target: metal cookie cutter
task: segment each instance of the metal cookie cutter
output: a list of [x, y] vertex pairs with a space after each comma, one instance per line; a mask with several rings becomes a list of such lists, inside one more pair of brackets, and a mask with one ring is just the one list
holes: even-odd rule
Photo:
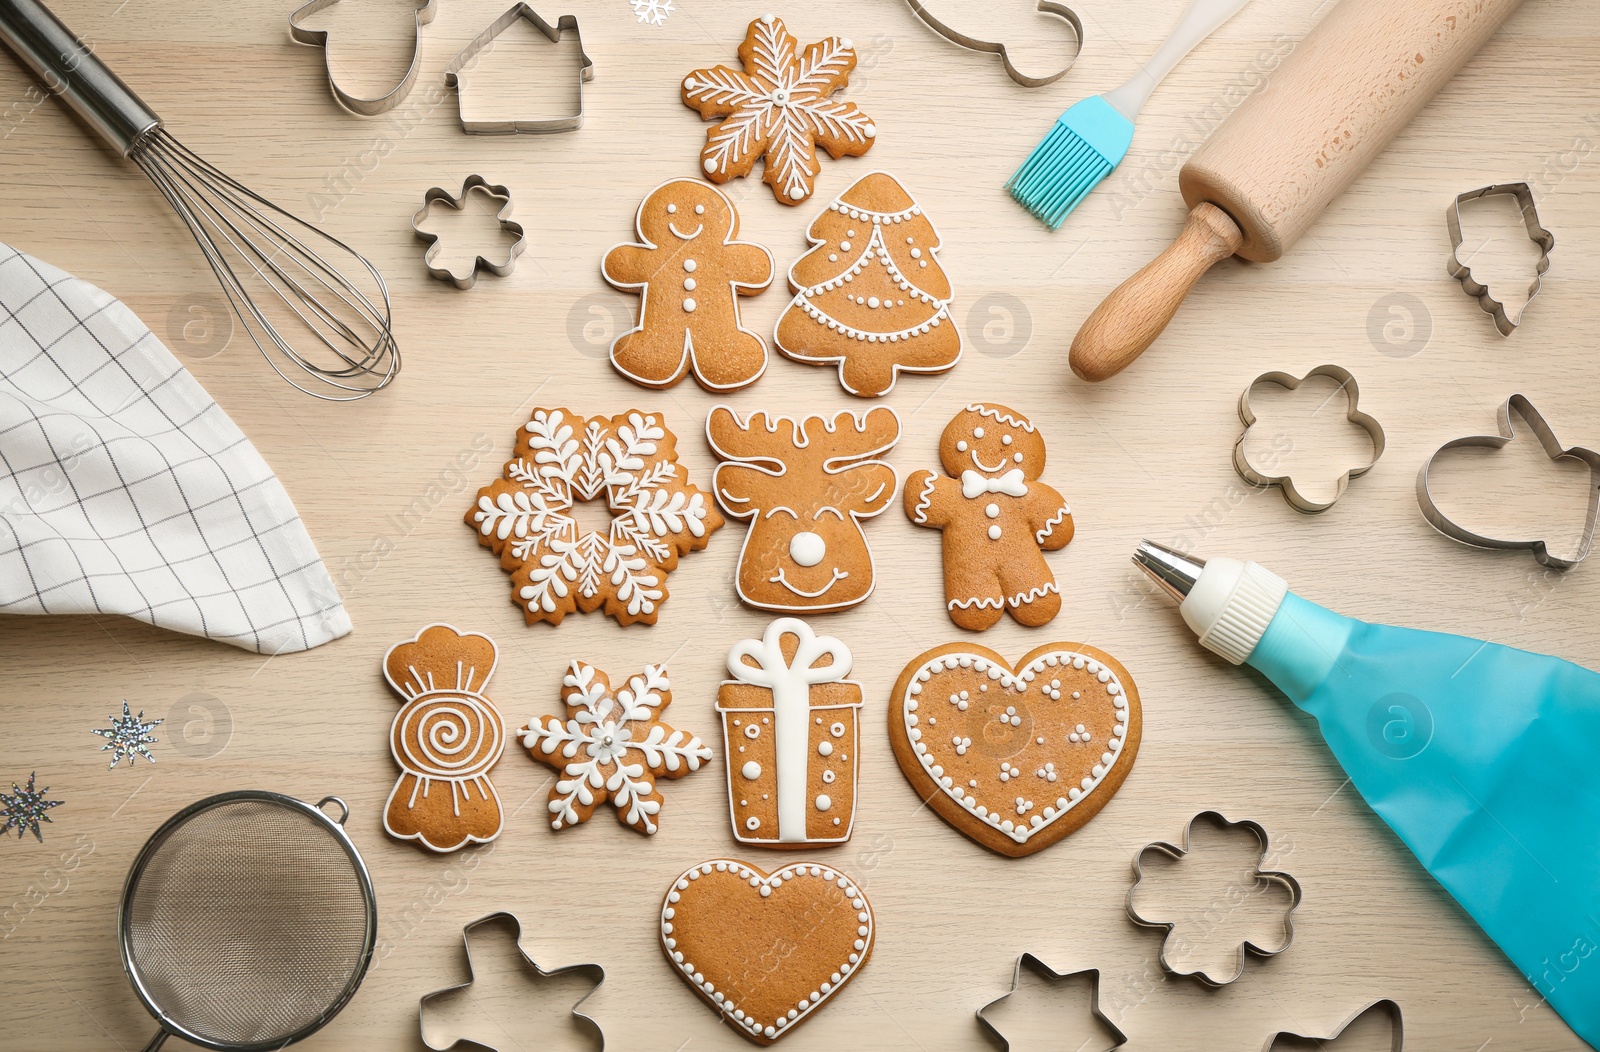
[[[424, 262], [431, 276], [451, 283], [463, 290], [472, 288], [480, 271], [487, 270], [502, 277], [511, 273], [516, 257], [525, 250], [527, 238], [523, 226], [509, 219], [513, 207], [509, 189], [502, 185], [488, 183], [482, 176], [473, 173], [465, 179], [459, 196], [453, 195], [445, 188], [431, 187], [425, 194], [423, 207], [413, 216], [412, 227], [416, 236], [428, 244], [424, 254]], [[438, 255], [440, 235], [424, 231], [420, 225], [426, 218], [433, 203], [442, 202], [458, 210], [463, 208], [469, 194], [473, 189], [480, 189], [493, 198], [506, 201], [496, 214], [500, 228], [518, 237], [510, 247], [504, 263], [494, 263], [480, 254], [474, 259], [472, 267], [463, 275], [458, 275], [446, 267], [435, 267], [432, 262]]]
[[1066, 973], [1056, 972], [1031, 953], [1025, 953], [1017, 959], [1011, 991], [985, 1005], [976, 1012], [976, 1017], [984, 1029], [999, 1045], [1002, 1052], [1009, 1052], [1012, 1044], [987, 1016], [988, 1012], [1015, 994], [1020, 987], [1024, 966], [1045, 982], [1053, 985], [1087, 974], [1091, 985], [1089, 1007], [1093, 1017], [1114, 1035], [1115, 1042], [1110, 1049], [1120, 1048], [1129, 1041], [1127, 1037], [1099, 1007], [1099, 989], [1100, 973], [1098, 969], [1092, 968]]
[[[1458, 195], [1446, 211], [1446, 219], [1452, 245], [1449, 269], [1450, 276], [1459, 280], [1467, 294], [1477, 299], [1483, 311], [1493, 317], [1496, 328], [1502, 336], [1509, 336], [1519, 324], [1527, 306], [1540, 291], [1542, 275], [1549, 269], [1549, 256], [1555, 245], [1554, 235], [1540, 224], [1530, 186], [1525, 182], [1512, 182], [1487, 186]], [[1542, 250], [1526, 300], [1515, 317], [1509, 317], [1503, 304], [1492, 296], [1487, 286], [1474, 279], [1469, 267], [1460, 260], [1460, 251], [1463, 245], [1460, 205], [1493, 195], [1509, 195], [1516, 199], [1530, 240], [1539, 245]]]
[[518, 917], [509, 911], [497, 911], [469, 923], [462, 929], [469, 977], [464, 982], [424, 994], [419, 1001], [419, 1030], [423, 1044], [435, 1052], [443, 1052], [458, 1046], [484, 1048], [494, 1052], [501, 1052], [498, 1046], [490, 1045], [473, 1038], [461, 1038], [447, 1046], [437, 1046], [429, 1041], [423, 1020], [430, 1003], [444, 996], [471, 987], [475, 980], [472, 958], [471, 936], [474, 930], [489, 924], [505, 924], [511, 930], [520, 959], [540, 981], [574, 974], [593, 981], [593, 987], [573, 1005], [570, 1015], [598, 1038], [600, 1052], [604, 1051], [605, 1039], [603, 1030], [595, 1019], [579, 1011], [582, 1005], [604, 981], [605, 972], [599, 963], [584, 963], [547, 970], [540, 967], [522, 947], [521, 939], [523, 928]]
[[[583, 124], [583, 84], [594, 77], [594, 64], [583, 50], [577, 18], [572, 15], [561, 15], [554, 28], [524, 2], [519, 2], [505, 12], [467, 45], [445, 69], [445, 84], [457, 90], [463, 131], [474, 134], [551, 133], [575, 130]], [[562, 33], [570, 30], [578, 40], [579, 56], [578, 108], [575, 114], [563, 117], [523, 120], [468, 120], [465, 115], [465, 87], [461, 78], [476, 62], [478, 55], [519, 18], [526, 20], [554, 44], [559, 42]]]
[[[1204, 811], [1194, 816], [1185, 824], [1182, 846], [1160, 841], [1149, 843], [1135, 854], [1133, 862], [1135, 880], [1127, 895], [1126, 910], [1134, 924], [1164, 930], [1165, 934], [1158, 959], [1163, 970], [1173, 976], [1192, 976], [1208, 986], [1221, 987], [1236, 982], [1244, 972], [1247, 953], [1263, 958], [1275, 956], [1289, 949], [1294, 940], [1292, 915], [1301, 903], [1302, 891], [1298, 881], [1288, 873], [1263, 869], [1269, 849], [1269, 835], [1263, 826], [1252, 820], [1233, 821], [1216, 811]], [[1230, 977], [1218, 980], [1202, 970], [1186, 972], [1176, 970], [1167, 957], [1167, 945], [1177, 923], [1149, 919], [1139, 914], [1134, 906], [1134, 895], [1143, 879], [1142, 861], [1146, 852], [1156, 850], [1175, 860], [1182, 860], [1190, 851], [1192, 829], [1195, 823], [1206, 819], [1225, 831], [1241, 827], [1251, 832], [1258, 840], [1261, 850], [1254, 874], [1257, 884], [1278, 884], [1290, 893], [1290, 905], [1283, 919], [1285, 937], [1283, 945], [1275, 949], [1265, 949], [1247, 940], [1238, 947], [1236, 969]]]
[[[1264, 487], [1279, 484], [1288, 503], [1297, 510], [1306, 513], [1317, 513], [1328, 510], [1343, 495], [1351, 480], [1366, 473], [1379, 461], [1386, 447], [1385, 433], [1375, 418], [1359, 410], [1359, 388], [1352, 374], [1344, 367], [1329, 363], [1312, 368], [1303, 378], [1279, 371], [1271, 371], [1254, 378], [1241, 394], [1238, 411], [1245, 428], [1234, 444], [1233, 461], [1237, 473], [1248, 483]], [[1337, 479], [1333, 496], [1325, 501], [1311, 500], [1298, 489], [1290, 475], [1269, 475], [1257, 470], [1248, 462], [1244, 448], [1245, 437], [1256, 418], [1250, 404], [1251, 391], [1258, 385], [1271, 382], [1292, 392], [1313, 376], [1324, 376], [1336, 381], [1349, 400], [1345, 418], [1366, 430], [1373, 444], [1372, 458], [1368, 463], [1348, 470]]]
[[289, 30], [291, 39], [298, 43], [322, 48], [324, 52], [324, 63], [330, 88], [336, 100], [347, 110], [363, 116], [376, 116], [391, 110], [408, 96], [413, 87], [420, 69], [421, 52], [420, 39], [422, 26], [431, 22], [436, 14], [437, 0], [421, 0], [415, 12], [416, 33], [413, 54], [409, 67], [399, 83], [388, 92], [375, 98], [365, 98], [353, 95], [341, 88], [337, 82], [327, 52], [328, 31], [304, 29], [299, 23], [304, 17], [317, 13], [335, 4], [340, 0], [311, 0], [289, 15]]
[[1043, 77], [1033, 77], [1022, 73], [1013, 64], [1004, 44], [981, 40], [956, 31], [938, 19], [918, 0], [908, 0], [912, 11], [934, 31], [953, 43], [971, 50], [998, 55], [1008, 76], [1022, 87], [1035, 88], [1050, 85], [1062, 78], [1073, 67], [1082, 51], [1084, 31], [1079, 16], [1068, 6], [1048, 0], [1038, 0], [1035, 10], [1060, 17], [1073, 28], [1076, 45], [1066, 64], [1058, 71]]
[[1391, 1052], [1403, 1052], [1404, 1028], [1403, 1017], [1399, 1004], [1391, 999], [1380, 999], [1367, 1005], [1343, 1023], [1331, 1034], [1316, 1037], [1281, 1031], [1269, 1036], [1262, 1052], [1276, 1052], [1280, 1039], [1289, 1039], [1301, 1043], [1314, 1044], [1320, 1048], [1323, 1042], [1334, 1042], [1348, 1029], [1370, 1013], [1382, 1012], [1390, 1016]]
[[[1498, 434], [1462, 437], [1445, 443], [1425, 461], [1417, 476], [1416, 493], [1423, 515], [1435, 529], [1454, 540], [1483, 548], [1531, 551], [1540, 564], [1559, 570], [1570, 569], [1582, 561], [1590, 551], [1600, 510], [1600, 452], [1582, 447], [1562, 447], [1550, 426], [1526, 396], [1514, 393], [1498, 410]], [[1570, 556], [1553, 556], [1544, 540], [1521, 540], [1489, 537], [1467, 529], [1450, 519], [1434, 502], [1430, 488], [1429, 473], [1435, 459], [1446, 450], [1467, 447], [1503, 448], [1515, 435], [1510, 415], [1514, 409], [1540, 442], [1550, 460], [1571, 457], [1582, 461], [1590, 467], [1589, 499], [1585, 525], [1575, 553]]]

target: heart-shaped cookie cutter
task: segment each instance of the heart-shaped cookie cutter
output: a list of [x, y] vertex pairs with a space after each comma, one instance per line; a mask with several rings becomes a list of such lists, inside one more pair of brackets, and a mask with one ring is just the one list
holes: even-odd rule
[[[482, 175], [471, 174], [464, 181], [459, 195], [453, 195], [446, 188], [432, 187], [425, 193], [423, 206], [412, 218], [412, 228], [417, 238], [425, 242], [424, 263], [432, 277], [449, 282], [459, 289], [466, 290], [473, 287], [480, 271], [487, 270], [502, 277], [511, 273], [517, 256], [525, 250], [527, 239], [523, 226], [509, 218], [513, 206], [509, 189], [503, 185], [489, 183]], [[495, 217], [501, 229], [516, 236], [517, 240], [510, 246], [504, 263], [496, 263], [481, 255], [476, 256], [470, 269], [463, 275], [458, 275], [446, 267], [437, 267], [432, 264], [438, 254], [441, 235], [424, 231], [421, 226], [434, 203], [443, 203], [458, 211], [462, 210], [469, 195], [475, 189], [481, 190], [493, 199], [505, 201]]]
[[327, 50], [328, 30], [308, 30], [299, 24], [301, 19], [337, 4], [340, 0], [311, 0], [291, 13], [288, 20], [290, 36], [295, 42], [323, 49], [326, 75], [332, 93], [341, 106], [361, 116], [378, 116], [394, 108], [409, 95], [418, 76], [421, 56], [420, 36], [422, 27], [433, 20], [437, 7], [437, 0], [422, 0], [415, 10], [415, 33], [412, 59], [406, 72], [398, 84], [388, 92], [375, 98], [356, 96], [344, 90], [338, 83]]
[[[1540, 224], [1530, 186], [1525, 182], [1512, 182], [1487, 186], [1457, 195], [1445, 214], [1452, 245], [1449, 268], [1450, 276], [1458, 280], [1467, 294], [1477, 299], [1483, 311], [1493, 317], [1497, 331], [1503, 336], [1508, 336], [1517, 328], [1528, 305], [1541, 289], [1542, 276], [1547, 272], [1555, 242], [1554, 235]], [[1470, 267], [1460, 261], [1460, 252], [1464, 243], [1460, 212], [1461, 204], [1496, 195], [1515, 197], [1529, 237], [1542, 250], [1525, 300], [1514, 318], [1509, 316], [1503, 303], [1492, 296], [1487, 286], [1473, 278]]]
[[1075, 11], [1065, 5], [1047, 0], [1038, 0], [1035, 11], [1060, 17], [1073, 28], [1076, 45], [1066, 64], [1058, 71], [1042, 77], [1035, 77], [1024, 74], [1014, 65], [1004, 44], [979, 39], [955, 30], [937, 18], [918, 0], [908, 0], [912, 11], [933, 30], [951, 42], [971, 50], [998, 55], [1008, 76], [1022, 87], [1035, 88], [1050, 85], [1062, 78], [1074, 65], [1081, 53], [1084, 36], [1083, 24]]
[[976, 1016], [980, 1024], [999, 1044], [1001, 1052], [1011, 1052], [1012, 1044], [986, 1014], [1014, 995], [1020, 989], [1024, 967], [1052, 986], [1082, 976], [1088, 976], [1090, 983], [1089, 1007], [1091, 1015], [1114, 1035], [1115, 1042], [1106, 1052], [1113, 1052], [1127, 1043], [1127, 1035], [1100, 1009], [1099, 1000], [1100, 970], [1094, 967], [1066, 973], [1057, 972], [1031, 953], [1024, 953], [1018, 958], [1010, 991], [977, 1010]]
[[[1328, 510], [1343, 495], [1351, 480], [1364, 474], [1377, 464], [1386, 447], [1385, 433], [1376, 419], [1359, 409], [1359, 388], [1352, 374], [1344, 367], [1329, 363], [1317, 366], [1300, 378], [1281, 371], [1270, 371], [1257, 376], [1242, 392], [1238, 407], [1239, 417], [1246, 427], [1234, 444], [1233, 461], [1236, 472], [1248, 483], [1263, 487], [1279, 485], [1289, 505], [1299, 511], [1310, 514]], [[1244, 450], [1245, 436], [1257, 420], [1250, 403], [1251, 390], [1262, 383], [1274, 383], [1292, 392], [1305, 381], [1316, 376], [1328, 377], [1338, 383], [1348, 400], [1346, 418], [1367, 432], [1374, 446], [1370, 462], [1345, 471], [1336, 481], [1333, 495], [1325, 501], [1314, 500], [1304, 495], [1296, 486], [1290, 474], [1270, 475], [1257, 470], [1249, 463]]]

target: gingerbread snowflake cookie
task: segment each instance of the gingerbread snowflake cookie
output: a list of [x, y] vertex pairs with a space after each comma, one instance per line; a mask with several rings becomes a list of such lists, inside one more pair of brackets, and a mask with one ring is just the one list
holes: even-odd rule
[[801, 49], [798, 40], [788, 32], [782, 20], [768, 14], [752, 22], [738, 52], [743, 70], [722, 66], [692, 71], [682, 82], [681, 100], [706, 118], [720, 121], [710, 129], [700, 158], [705, 176], [719, 184], [750, 174], [758, 159], [765, 158], [764, 178], [781, 204], [797, 205], [811, 196], [819, 169], [815, 153], [820, 144], [834, 159], [865, 154], [875, 141], [877, 128], [854, 104], [829, 98], [846, 84], [857, 60], [851, 40], [832, 36]]
[[[583, 418], [564, 408], [537, 408], [519, 433], [513, 457], [504, 467], [502, 477], [481, 490], [464, 520], [512, 575], [512, 601], [524, 611], [525, 621], [559, 623], [568, 612], [602, 609], [622, 624], [654, 623], [667, 596], [665, 580], [684, 552], [703, 549], [723, 520], [710, 497], [687, 480], [686, 472], [676, 461], [675, 438], [654, 415], [635, 410], [609, 417]], [[575, 503], [603, 499], [612, 517], [606, 532], [581, 530], [574, 516]]]
[[735, 240], [740, 220], [731, 200], [717, 188], [696, 180], [680, 179], [661, 184], [647, 196], [638, 209], [635, 225], [640, 242], [617, 245], [606, 254], [601, 271], [608, 282], [621, 289], [640, 293], [639, 325], [615, 339], [609, 352], [612, 365], [627, 378], [646, 387], [665, 388], [677, 384], [691, 368], [698, 384], [710, 391], [725, 391], [749, 385], [763, 374], [768, 360], [763, 337], [741, 325], [737, 297], [756, 294], [770, 286], [774, 268], [771, 254], [760, 245]]
[[1026, 416], [999, 404], [971, 403], [946, 426], [939, 443], [944, 476], [922, 469], [909, 475], [902, 494], [905, 511], [913, 523], [943, 531], [943, 558], [948, 614], [958, 626], [977, 632], [994, 625], [1007, 610], [1021, 625], [1039, 626], [1055, 617], [1061, 606], [1058, 585], [1041, 552], [1066, 547], [1075, 533], [1070, 508], [1057, 490], [1039, 481], [1047, 459], [1044, 440]]

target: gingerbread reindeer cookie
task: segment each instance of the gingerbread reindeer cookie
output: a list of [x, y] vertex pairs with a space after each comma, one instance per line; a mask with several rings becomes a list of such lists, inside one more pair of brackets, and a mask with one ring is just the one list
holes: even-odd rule
[[642, 201], [636, 216], [637, 243], [618, 244], [607, 253], [601, 266], [604, 279], [621, 290], [640, 292], [639, 325], [614, 340], [609, 360], [622, 375], [646, 387], [664, 388], [676, 385], [691, 368], [699, 385], [714, 392], [736, 389], [754, 382], [765, 371], [768, 355], [764, 339], [741, 325], [737, 296], [758, 294], [770, 285], [774, 268], [771, 254], [761, 245], [736, 240], [740, 219], [730, 199], [717, 188], [696, 180], [676, 179], [658, 186]]
[[977, 632], [994, 625], [1006, 610], [1022, 625], [1039, 626], [1056, 617], [1061, 605], [1057, 583], [1041, 551], [1065, 548], [1075, 533], [1070, 509], [1059, 491], [1039, 481], [1047, 455], [1042, 437], [1027, 417], [1002, 405], [974, 402], [949, 422], [940, 439], [940, 457], [946, 476], [923, 470], [911, 473], [902, 492], [905, 511], [914, 524], [943, 530], [943, 555], [948, 613], [957, 626]]

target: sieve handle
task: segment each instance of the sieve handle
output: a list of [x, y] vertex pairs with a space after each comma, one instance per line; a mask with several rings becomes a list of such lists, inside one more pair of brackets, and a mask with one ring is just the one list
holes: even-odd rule
[[329, 803], [337, 804], [340, 809], [340, 814], [336, 821], [341, 827], [344, 825], [349, 814], [349, 809], [347, 805], [341, 798], [334, 796], [328, 796], [318, 802], [317, 807], [320, 810], [324, 810]]
[[167, 1030], [163, 1029], [144, 1047], [143, 1052], [156, 1052], [165, 1042], [169, 1035]]

